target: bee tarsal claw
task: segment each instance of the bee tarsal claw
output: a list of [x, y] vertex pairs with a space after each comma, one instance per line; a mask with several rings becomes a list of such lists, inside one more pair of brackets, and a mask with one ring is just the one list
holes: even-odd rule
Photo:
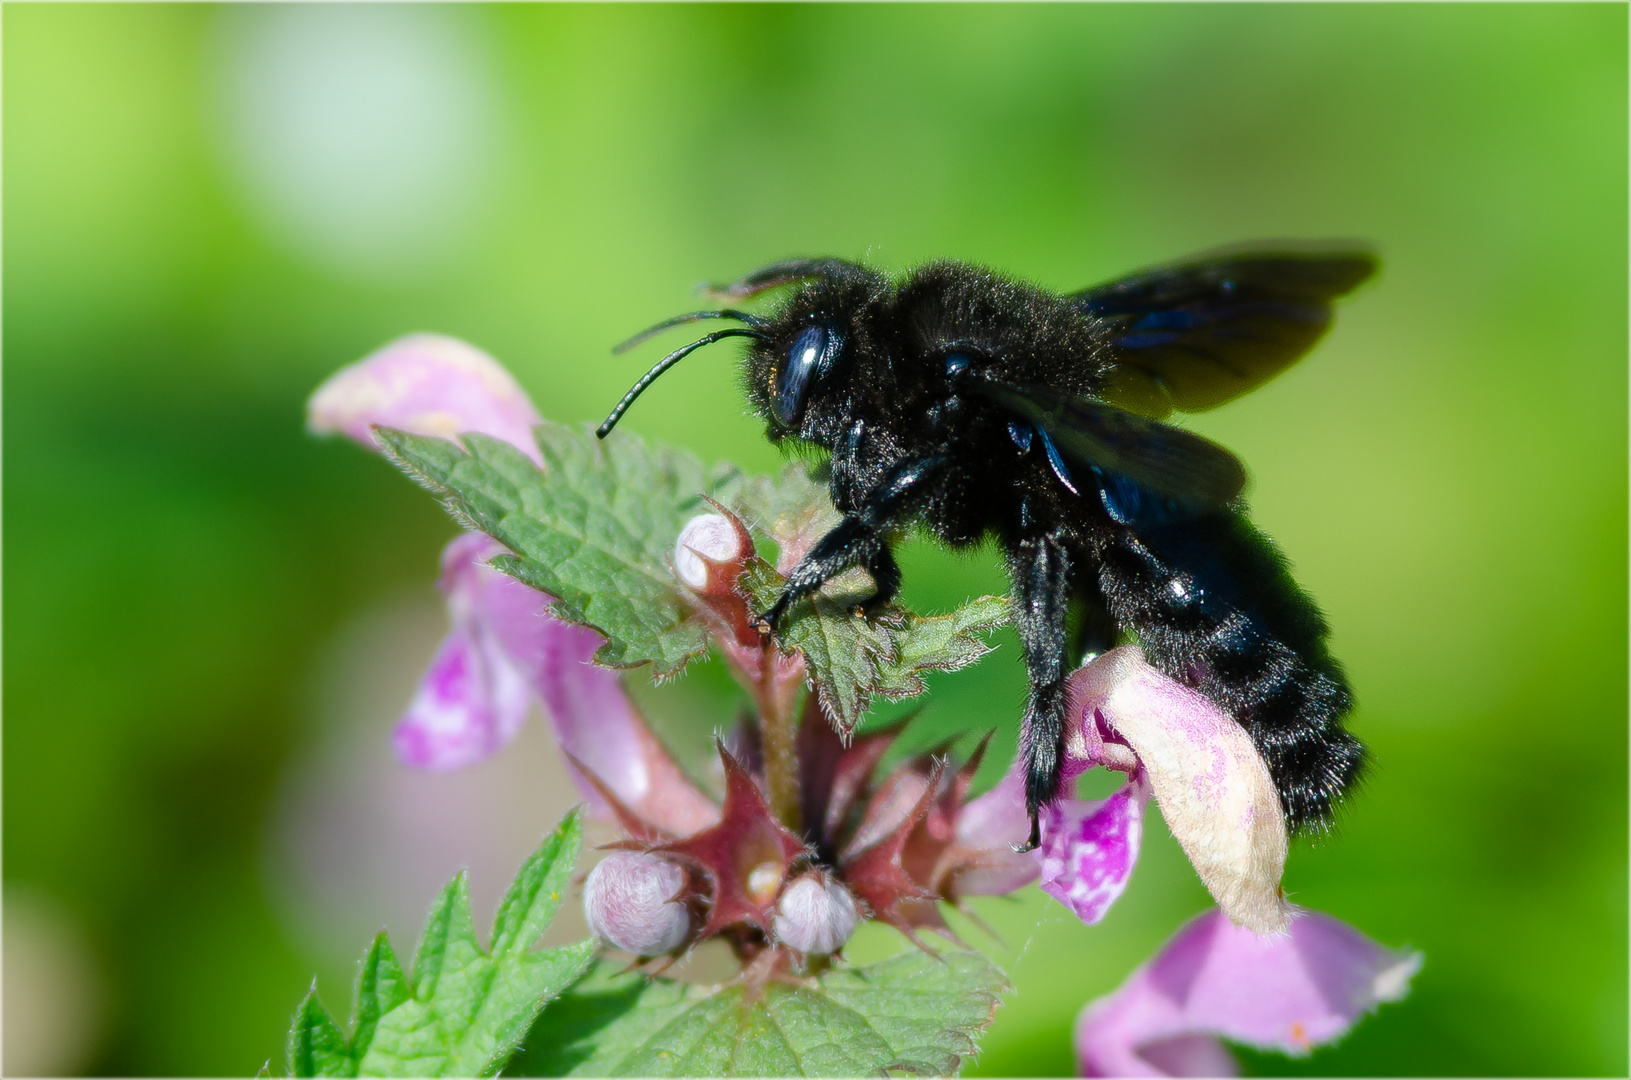
[[766, 611], [753, 616], [749, 624], [762, 635], [769, 636], [775, 632], [788, 605], [785, 594]]
[[1040, 828], [1038, 816], [1032, 813], [1031, 818], [1030, 835], [1025, 843], [1011, 843], [1010, 847], [1017, 854], [1024, 854], [1036, 850], [1040, 845]]

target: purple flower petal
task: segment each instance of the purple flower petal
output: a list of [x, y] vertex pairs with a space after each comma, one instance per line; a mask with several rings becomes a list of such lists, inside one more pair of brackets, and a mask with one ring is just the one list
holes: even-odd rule
[[968, 866], [958, 869], [953, 886], [957, 896], [1006, 894], [1040, 877], [1041, 888], [1090, 924], [1100, 921], [1125, 888], [1137, 859], [1142, 831], [1143, 809], [1151, 793], [1147, 779], [1140, 774], [1102, 802], [1062, 799], [1045, 808], [1040, 818], [1042, 844], [1034, 853], [1014, 854], [1010, 842], [1025, 838], [1029, 828], [1022, 773], [1017, 762], [994, 788], [968, 803], [959, 814], [956, 829], [958, 842], [972, 857]]
[[1180, 1077], [1232, 1077], [1238, 1075], [1238, 1062], [1218, 1038], [1207, 1035], [1184, 1035], [1141, 1044], [1136, 1055], [1155, 1067], [1155, 1072], [1149, 1075]]
[[430, 334], [417, 334], [392, 342], [362, 360], [335, 373], [316, 390], [308, 401], [308, 426], [314, 432], [338, 432], [371, 449], [377, 448], [371, 428], [377, 424], [421, 434], [453, 438], [465, 432], [478, 432], [508, 441], [541, 463], [531, 431], [541, 418], [528, 397], [507, 371], [483, 351], [456, 339]]
[[[545, 703], [559, 745], [598, 777], [614, 795], [654, 824], [683, 835], [717, 821], [718, 809], [686, 778], [634, 709], [615, 672], [592, 664], [592, 656], [605, 639], [591, 629], [562, 622], [549, 613], [551, 598], [490, 567], [487, 561], [507, 549], [482, 533], [458, 537], [444, 550], [441, 582], [455, 628], [452, 637], [492, 643], [481, 652], [484, 664], [444, 672], [434, 665], [425, 685], [440, 677], [441, 703], [454, 700], [446, 695], [461, 692], [472, 707], [461, 714], [445, 704], [436, 721], [450, 728], [460, 715], [473, 725], [485, 716], [477, 706], [509, 692], [507, 678], [524, 689], [520, 715], [533, 694]], [[454, 764], [466, 764], [498, 749], [520, 727], [518, 721], [498, 739], [479, 740], [475, 727], [460, 745], [486, 749]], [[579, 789], [597, 816], [612, 816], [594, 787], [578, 778]], [[417, 757], [403, 754], [409, 764], [419, 764]]]
[[1033, 856], [1002, 859], [996, 845], [1024, 837], [1028, 827], [1019, 762], [997, 787], [969, 803], [958, 823], [958, 838], [966, 847], [991, 850], [991, 864], [959, 872], [956, 887], [961, 894], [1007, 892], [1028, 880], [1021, 858], [1040, 862], [1043, 888], [1089, 923], [1099, 921], [1124, 888], [1137, 857], [1144, 802], [1152, 792], [1168, 825], [1214, 896], [1234, 920], [1262, 932], [1284, 931], [1289, 910], [1278, 889], [1287, 849], [1284, 821], [1269, 771], [1243, 728], [1204, 696], [1147, 665], [1140, 650], [1129, 646], [1108, 651], [1071, 675], [1062, 778], [1066, 784], [1096, 765], [1125, 771], [1137, 778], [1101, 804], [1060, 799], [1040, 816], [1043, 845]]
[[1084, 1076], [1219, 1075], [1227, 1059], [1215, 1036], [1287, 1054], [1305, 1054], [1314, 1046], [1338, 1039], [1378, 1003], [1402, 999], [1423, 958], [1417, 952], [1384, 948], [1341, 921], [1318, 912], [1300, 912], [1284, 935], [1262, 936], [1234, 924], [1216, 908], [1188, 923], [1154, 958], [1134, 972], [1116, 992], [1086, 1005], [1077, 1019], [1075, 1041], [1079, 1072]]
[[439, 771], [463, 767], [484, 759], [513, 738], [526, 719], [531, 696], [520, 676], [488, 634], [478, 628], [456, 627], [443, 643], [392, 738], [400, 759], [413, 767]]
[[956, 839], [965, 849], [978, 855], [978, 861], [956, 873], [953, 885], [957, 895], [1005, 895], [1036, 879], [1041, 869], [1041, 857], [1035, 852], [1021, 854], [1013, 851], [1011, 844], [1025, 839], [1029, 831], [1029, 819], [1025, 808], [1024, 781], [1017, 762], [995, 787], [967, 803], [957, 817]]
[[1151, 793], [1145, 776], [1141, 772], [1102, 802], [1061, 799], [1044, 810], [1041, 819], [1041, 888], [1073, 911], [1086, 924], [1099, 922], [1124, 890], [1138, 857], [1144, 807]]
[[[482, 533], [459, 536], [444, 549], [441, 581], [453, 627], [395, 734], [398, 753], [411, 766], [436, 769], [456, 768], [482, 759], [509, 741], [521, 727], [532, 695], [544, 700], [561, 747], [594, 772], [612, 793], [654, 824], [684, 834], [716, 821], [719, 810], [685, 777], [635, 711], [614, 672], [594, 666], [590, 658], [604, 640], [595, 631], [561, 622], [549, 614], [551, 599], [486, 565], [506, 548]], [[374, 449], [373, 425], [447, 437], [475, 431], [507, 441], [542, 463], [532, 432], [541, 417], [511, 375], [485, 352], [452, 338], [422, 334], [399, 339], [327, 379], [308, 401], [309, 427], [318, 432], [338, 432]], [[579, 789], [597, 815], [611, 816], [600, 795], [579, 776]]]
[[503, 576], [484, 563], [504, 548], [482, 534], [464, 534], [449, 544], [442, 555], [443, 572], [439, 585], [447, 599], [452, 626], [392, 738], [399, 756], [409, 766], [434, 770], [454, 769], [480, 761], [505, 745], [523, 726], [534, 696], [505, 641], [503, 615], [541, 621], [548, 597], [514, 583], [525, 596], [516, 596], [502, 586]]
[[1290, 911], [1279, 888], [1288, 846], [1283, 815], [1269, 770], [1244, 729], [1209, 699], [1149, 666], [1136, 646], [1124, 646], [1105, 653], [1070, 676], [1066, 754], [1069, 761], [1104, 760], [1126, 749], [1104, 739], [1105, 731], [1129, 744], [1147, 775], [1164, 819], [1214, 898], [1233, 921], [1262, 933], [1283, 932]]
[[[599, 778], [618, 798], [648, 822], [678, 835], [687, 835], [718, 821], [719, 809], [688, 780], [639, 715], [625, 693], [616, 672], [595, 665], [591, 658], [604, 640], [597, 632], [546, 617], [544, 631], [534, 633], [532, 649], [524, 654], [531, 672], [529, 681], [545, 703], [559, 744]], [[606, 813], [598, 796], [581, 779], [578, 785], [597, 812]]]

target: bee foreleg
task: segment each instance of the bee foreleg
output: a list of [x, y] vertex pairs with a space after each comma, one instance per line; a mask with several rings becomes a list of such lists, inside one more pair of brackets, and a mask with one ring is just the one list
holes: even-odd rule
[[1030, 684], [1030, 694], [1021, 732], [1022, 754], [1025, 760], [1026, 800], [1031, 832], [1024, 845], [1014, 845], [1015, 851], [1029, 851], [1040, 845], [1039, 809], [1057, 798], [1061, 779], [1061, 747], [1065, 717], [1065, 679], [1067, 672], [1067, 622], [1070, 594], [1071, 556], [1057, 533], [1050, 532], [1017, 541], [1010, 554], [1010, 570], [1016, 591], [1016, 628], [1022, 641]]
[[858, 511], [846, 515], [836, 526], [818, 540], [788, 576], [784, 591], [770, 609], [758, 617], [759, 625], [773, 627], [792, 604], [816, 591], [824, 582], [855, 565], [864, 565], [874, 578], [878, 592], [873, 602], [888, 601], [899, 587], [901, 573], [888, 546], [888, 531], [914, 498], [919, 497], [949, 459], [943, 454], [933, 454], [905, 461], [891, 470], [868, 495]]

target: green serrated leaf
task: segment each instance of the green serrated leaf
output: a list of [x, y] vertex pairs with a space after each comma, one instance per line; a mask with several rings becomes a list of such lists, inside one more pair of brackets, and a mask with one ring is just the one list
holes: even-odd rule
[[528, 951], [555, 915], [581, 846], [581, 810], [574, 810], [526, 861], [498, 906], [490, 954], [481, 951], [470, 915], [466, 874], [455, 876], [432, 909], [414, 965], [413, 996], [382, 1016], [358, 1067], [362, 1076], [487, 1076], [501, 1068], [545, 1005], [584, 974], [596, 948], [591, 940], [567, 947]]
[[299, 1008], [289, 1039], [290, 1069], [296, 1076], [484, 1076], [494, 1074], [510, 1057], [543, 1008], [584, 974], [596, 951], [592, 940], [555, 949], [531, 949], [555, 916], [582, 845], [581, 810], [574, 810], [525, 862], [498, 906], [490, 953], [481, 950], [470, 915], [467, 876], [462, 872], [449, 883], [432, 907], [409, 979], [400, 967], [384, 933], [377, 936], [360, 967], [349, 1043], [316, 1000], [315, 986]]
[[452, 495], [451, 490], [437, 478], [451, 476], [460, 461], [466, 456], [459, 447], [445, 439], [414, 436], [388, 428], [381, 427], [376, 429], [382, 452], [401, 469], [432, 492], [445, 498]]
[[920, 695], [927, 690], [920, 673], [932, 670], [953, 671], [974, 663], [992, 650], [980, 636], [1010, 621], [1013, 609], [1006, 598], [987, 595], [969, 601], [950, 614], [939, 616], [908, 615], [902, 628], [893, 632], [894, 654], [879, 661], [875, 692], [892, 700]]
[[413, 962], [413, 995], [421, 999], [427, 999], [436, 993], [444, 965], [451, 952], [455, 969], [479, 951], [470, 914], [467, 873], [461, 870], [446, 886], [433, 904]]
[[510, 1076], [606, 1076], [612, 1064], [630, 1054], [643, 1034], [649, 1035], [692, 1007], [701, 989], [679, 981], [629, 976], [624, 965], [602, 960], [578, 983], [545, 1010], [503, 1072]]
[[[407, 978], [395, 956], [385, 932], [380, 931], [360, 965], [354, 996], [350, 1052], [354, 1062], [360, 1061], [371, 1044], [380, 1018], [410, 999], [412, 991]], [[356, 1075], [354, 1065], [350, 1075]]]
[[740, 984], [715, 991], [698, 985], [619, 974], [605, 962], [542, 1017], [507, 1072], [515, 1076], [861, 1076], [895, 1070], [930, 1075], [952, 1075], [975, 1049], [977, 1036], [988, 1026], [1007, 982], [1003, 974], [976, 952], [950, 952], [937, 959], [915, 951], [866, 968], [837, 968], [804, 987], [771, 982], [753, 994]]
[[410, 999], [411, 990], [385, 935], [382, 931], [375, 938], [360, 964], [354, 994], [350, 1040], [346, 1039], [317, 1001], [315, 984], [303, 1002], [290, 1032], [289, 1053], [291, 1075], [356, 1077], [358, 1065], [371, 1043], [381, 1016]]
[[[854, 613], [857, 596], [841, 582], [832, 583], [809, 602], [793, 605], [777, 636], [783, 648], [803, 652], [825, 713], [843, 732], [854, 728], [876, 695], [899, 700], [923, 693], [926, 687], [921, 674], [931, 670], [955, 670], [974, 662], [991, 650], [980, 636], [1012, 618], [1008, 600], [989, 596], [974, 599], [948, 615], [920, 616], [891, 605], [863, 616]], [[785, 580], [763, 561], [754, 558], [744, 570], [738, 585], [760, 611], [770, 606], [780, 594]]]
[[567, 887], [582, 841], [582, 810], [575, 807], [557, 828], [524, 863], [501, 899], [495, 914], [491, 953], [496, 960], [525, 950], [542, 935], [554, 918]]
[[832, 1000], [866, 1018], [873, 1029], [888, 1043], [896, 1057], [891, 1067], [924, 1075], [952, 1075], [965, 1059], [976, 1052], [978, 1035], [992, 1022], [1001, 994], [1011, 988], [1004, 974], [979, 953], [968, 951], [943, 952], [938, 960], [915, 950], [867, 968], [836, 970], [822, 982]]
[[706, 649], [706, 639], [667, 563], [683, 523], [702, 508], [699, 495], [742, 480], [722, 469], [706, 470], [696, 457], [677, 449], [651, 446], [623, 432], [612, 442], [596, 441], [590, 428], [544, 422], [534, 431], [545, 462], [542, 471], [509, 443], [475, 434], [462, 436], [466, 450], [444, 440], [380, 428], [379, 438], [394, 462], [443, 498], [455, 517], [494, 536], [515, 554], [494, 562], [501, 570], [556, 597], [555, 615], [597, 629], [608, 639], [595, 658], [608, 666], [631, 667], [650, 662], [659, 677], [673, 674]]
[[290, 1075], [296, 1077], [347, 1077], [356, 1075], [356, 1065], [346, 1040], [318, 1000], [315, 982], [297, 1010], [290, 1032], [287, 1049]]
[[[801, 553], [839, 519], [823, 487], [803, 465], [791, 464], [777, 477], [747, 476], [724, 465], [709, 471], [693, 455], [621, 434], [614, 443], [599, 442], [588, 427], [543, 422], [534, 430], [544, 469], [505, 441], [476, 434], [462, 435], [463, 449], [448, 441], [380, 428], [378, 437], [393, 460], [441, 497], [457, 518], [496, 537], [514, 553], [494, 559], [496, 568], [556, 597], [556, 615], [595, 628], [608, 638], [595, 657], [607, 666], [630, 667], [652, 662], [657, 677], [670, 676], [707, 649], [706, 634], [668, 566], [672, 545], [685, 521], [701, 508], [700, 493], [708, 492], [778, 544], [784, 557]], [[853, 728], [877, 694], [897, 699], [923, 693], [922, 671], [955, 669], [977, 660], [988, 649], [978, 635], [1008, 618], [1003, 601], [982, 597], [949, 616], [924, 618], [890, 607], [859, 620], [850, 609], [871, 590], [841, 578], [792, 612], [780, 635], [785, 646], [804, 652], [825, 711], [843, 729]], [[759, 611], [768, 608], [780, 593], [781, 580], [767, 564], [757, 563], [744, 578], [745, 589]]]

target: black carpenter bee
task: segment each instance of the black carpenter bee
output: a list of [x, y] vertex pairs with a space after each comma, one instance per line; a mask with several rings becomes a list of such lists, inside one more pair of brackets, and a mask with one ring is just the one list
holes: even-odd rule
[[1025, 850], [1039, 843], [1037, 810], [1059, 794], [1065, 679], [1075, 659], [1105, 650], [1130, 631], [1155, 667], [1206, 695], [1242, 723], [1267, 761], [1291, 828], [1322, 827], [1363, 766], [1364, 746], [1341, 726], [1352, 700], [1341, 666], [1327, 651], [1324, 617], [1291, 577], [1277, 546], [1250, 523], [1242, 497], [1246, 476], [1239, 460], [1215, 443], [1163, 422], [1174, 410], [1199, 411], [1224, 403], [1275, 376], [1313, 346], [1330, 324], [1332, 302], [1374, 273], [1375, 259], [1355, 246], [1266, 244], [1213, 252], [1065, 296], [955, 260], [929, 263], [894, 281], [867, 266], [838, 259], [802, 259], [773, 264], [714, 292], [728, 300], [748, 299], [785, 284], [795, 286], [767, 316], [727, 308], [677, 315], [623, 344], [624, 349], [672, 326], [719, 317], [745, 325], [716, 331], [668, 355], [635, 384], [597, 432], [604, 438], [636, 397], [659, 375], [700, 346], [738, 335], [753, 341], [743, 366], [746, 395], [774, 441], [797, 440], [830, 451], [830, 495], [843, 520], [812, 547], [762, 621], [768, 627], [828, 579], [857, 564], [870, 571], [880, 602], [895, 594], [902, 576], [889, 546], [902, 527], [918, 520], [953, 548], [995, 537], [1006, 551], [1030, 687], [1021, 735], [1032, 829]]

